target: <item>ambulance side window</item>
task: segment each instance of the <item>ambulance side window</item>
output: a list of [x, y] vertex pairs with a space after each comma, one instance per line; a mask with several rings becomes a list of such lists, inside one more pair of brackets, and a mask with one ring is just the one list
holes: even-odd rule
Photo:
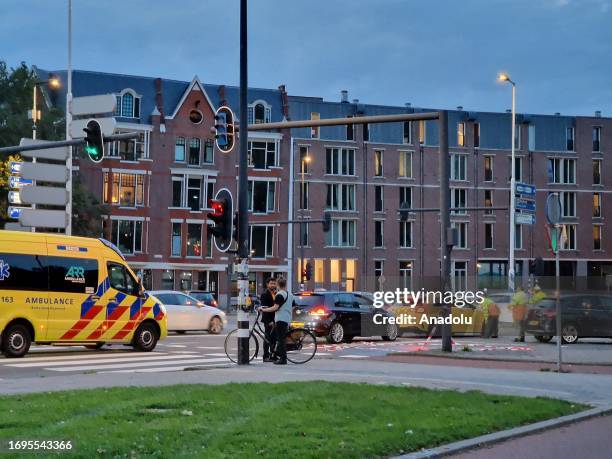
[[47, 261], [49, 272], [49, 287], [50, 291], [76, 293], [92, 293], [96, 291], [98, 284], [98, 261], [93, 259], [48, 256]]
[[139, 290], [138, 285], [136, 281], [125, 267], [119, 263], [108, 262], [107, 266], [110, 284], [112, 288], [129, 295], [139, 295]]
[[0, 253], [0, 290], [15, 290], [46, 291], [48, 288], [48, 274], [46, 263], [46, 256], [3, 253]]

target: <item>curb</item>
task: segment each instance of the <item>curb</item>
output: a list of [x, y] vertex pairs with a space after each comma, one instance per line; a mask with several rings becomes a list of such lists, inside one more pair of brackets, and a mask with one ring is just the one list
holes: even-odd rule
[[591, 409], [578, 413], [535, 423], [480, 436], [428, 449], [418, 451], [394, 457], [393, 459], [420, 459], [437, 458], [466, 451], [476, 448], [502, 442], [511, 439], [518, 438], [543, 431], [560, 427], [577, 422], [612, 413], [612, 406], [606, 406]]

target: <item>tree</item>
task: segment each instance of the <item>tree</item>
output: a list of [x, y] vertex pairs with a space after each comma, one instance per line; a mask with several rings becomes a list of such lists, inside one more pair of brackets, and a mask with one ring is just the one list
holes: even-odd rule
[[90, 237], [100, 237], [102, 230], [102, 216], [108, 213], [107, 207], [100, 204], [93, 194], [86, 189], [78, 178], [73, 181], [73, 197], [72, 201], [73, 205], [73, 209], [72, 222], [73, 222], [72, 233], [74, 235]]

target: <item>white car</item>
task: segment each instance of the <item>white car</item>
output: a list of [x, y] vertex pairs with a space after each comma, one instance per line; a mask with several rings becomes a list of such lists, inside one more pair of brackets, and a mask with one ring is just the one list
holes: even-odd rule
[[168, 331], [175, 331], [182, 334], [187, 331], [202, 330], [206, 330], [212, 334], [219, 334], [227, 324], [226, 314], [218, 308], [203, 303], [192, 297], [181, 292], [168, 290], [150, 291], [149, 292], [163, 304], [167, 311], [167, 325]]

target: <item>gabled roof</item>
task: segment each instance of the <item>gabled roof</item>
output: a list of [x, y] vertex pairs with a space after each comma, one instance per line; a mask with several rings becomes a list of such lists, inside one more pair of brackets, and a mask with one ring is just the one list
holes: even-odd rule
[[197, 88], [202, 92], [206, 99], [212, 111], [215, 113], [216, 109], [208, 95], [204, 87], [200, 81], [197, 75], [195, 75], [192, 80], [188, 87], [184, 91], [182, 96], [176, 105], [171, 115], [164, 117], [167, 119], [173, 119], [176, 115], [180, 109], [191, 92], [192, 91]]

